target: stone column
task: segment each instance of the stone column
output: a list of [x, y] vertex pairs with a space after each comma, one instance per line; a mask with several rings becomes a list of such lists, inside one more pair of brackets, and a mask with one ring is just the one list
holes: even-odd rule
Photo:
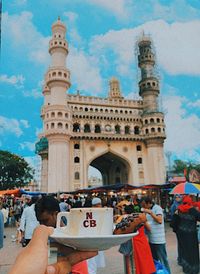
[[40, 154], [42, 160], [41, 165], [41, 189], [40, 187], [41, 192], [47, 192], [48, 190], [48, 152], [46, 151], [42, 152]]
[[48, 137], [49, 143], [49, 151], [48, 172], [48, 191], [49, 193], [61, 191], [69, 191], [70, 189], [70, 179], [69, 158], [70, 154], [69, 147], [69, 138], [65, 135], [53, 135]]
[[151, 140], [151, 139], [146, 141], [147, 143], [147, 148], [148, 168], [149, 180], [148, 184], [164, 184], [166, 181], [166, 174], [164, 157], [163, 144], [163, 140]]

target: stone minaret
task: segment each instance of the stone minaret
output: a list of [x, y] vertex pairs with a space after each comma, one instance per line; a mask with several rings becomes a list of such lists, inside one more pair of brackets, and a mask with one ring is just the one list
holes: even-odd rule
[[147, 147], [148, 161], [147, 165], [149, 174], [150, 180], [149, 184], [161, 184], [165, 182], [166, 173], [165, 168], [164, 157], [164, 153], [163, 146], [165, 137], [166, 139], [165, 133], [164, 114], [159, 110], [158, 99], [160, 93], [159, 82], [158, 78], [155, 71], [155, 53], [152, 46], [152, 42], [150, 37], [143, 35], [138, 42], [138, 65], [141, 71], [141, 78], [139, 84], [139, 94], [143, 100], [143, 112], [142, 116], [143, 128], [142, 128], [145, 139], [146, 147]]
[[113, 76], [109, 82], [110, 89], [109, 92], [109, 98], [123, 98], [121, 94], [120, 88], [120, 84], [118, 79], [114, 77]]
[[44, 105], [42, 109], [43, 129], [43, 137], [48, 138], [48, 159], [47, 186], [46, 188], [48, 192], [66, 191], [70, 189], [69, 184], [70, 184], [69, 175], [69, 142], [71, 126], [71, 113], [67, 103], [66, 89], [67, 91], [70, 86], [70, 73], [66, 66], [66, 59], [68, 52], [68, 44], [65, 39], [66, 31], [65, 25], [58, 19], [52, 26], [52, 38], [49, 43], [49, 52], [51, 56], [51, 64], [45, 76], [45, 84], [43, 89], [44, 101]]

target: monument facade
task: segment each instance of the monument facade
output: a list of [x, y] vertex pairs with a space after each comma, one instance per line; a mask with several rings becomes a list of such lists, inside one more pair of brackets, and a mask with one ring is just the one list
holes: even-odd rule
[[155, 184], [161, 184], [165, 182], [165, 167], [163, 145], [166, 137], [165, 133], [164, 114], [160, 111], [158, 102], [160, 91], [158, 78], [155, 72], [155, 54], [150, 37], [144, 35], [137, 41], [138, 55], [138, 64], [140, 72], [139, 93], [141, 100], [130, 100], [123, 97], [120, 88], [120, 83], [117, 78], [111, 78], [109, 82], [109, 90], [107, 98], [103, 98], [91, 96], [82, 96], [79, 92], [70, 95], [67, 90], [71, 87], [70, 72], [65, 65], [68, 53], [68, 44], [65, 38], [66, 34], [66, 28], [59, 18], [52, 26], [52, 38], [49, 43], [49, 52], [51, 56], [51, 64], [45, 76], [45, 84], [43, 89], [44, 101], [41, 112], [43, 123], [43, 132], [39, 135], [40, 140], [36, 145], [36, 152], [42, 157], [42, 167], [41, 190], [46, 192], [69, 191], [88, 187], [88, 170], [91, 165], [101, 172], [104, 185], [121, 183], [134, 185]]

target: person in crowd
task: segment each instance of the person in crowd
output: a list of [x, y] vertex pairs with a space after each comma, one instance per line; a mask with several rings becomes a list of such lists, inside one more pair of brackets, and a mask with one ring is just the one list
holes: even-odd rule
[[20, 203], [20, 201], [16, 201], [13, 208], [14, 212], [15, 223], [16, 225], [17, 226], [19, 222], [21, 217], [22, 209]]
[[171, 206], [170, 210], [171, 216], [173, 216], [178, 207], [182, 202], [182, 196], [180, 194], [176, 194], [174, 197], [174, 200]]
[[85, 200], [85, 202], [83, 207], [92, 207], [92, 200], [91, 196], [88, 195]]
[[23, 211], [25, 208], [30, 206], [31, 204], [32, 197], [30, 195], [26, 195], [24, 198], [24, 201], [22, 202], [21, 209], [22, 212], [20, 213], [23, 213]]
[[74, 196], [74, 200], [75, 200], [73, 205], [72, 208], [81, 208], [82, 207], [82, 203], [79, 197], [78, 196]]
[[0, 212], [0, 249], [3, 248], [4, 234], [4, 219], [3, 214], [1, 209]]
[[4, 225], [5, 227], [8, 222], [9, 209], [8, 208], [6, 204], [4, 203], [2, 206], [2, 211], [4, 219]]
[[22, 235], [23, 238], [24, 236], [24, 240], [22, 241], [22, 245], [25, 246], [29, 243], [32, 237], [34, 229], [39, 225], [39, 221], [38, 223], [35, 212], [35, 202], [36, 202], [38, 198], [33, 196], [31, 200], [31, 205], [25, 208], [24, 209], [21, 217], [20, 226], [18, 229], [21, 231]]
[[66, 203], [63, 197], [62, 199], [61, 197], [59, 205], [61, 213], [62, 212], [67, 212], [71, 209], [70, 208], [69, 204]]
[[[182, 202], [182, 198], [180, 194], [176, 194], [174, 197], [174, 200], [171, 206], [170, 211], [171, 215], [171, 219], [174, 219], [173, 216], [175, 213], [178, 207]], [[177, 240], [177, 255], [178, 253], [177, 262], [180, 266], [181, 264], [181, 245], [178, 233], [177, 234], [176, 229], [174, 226], [173, 231], [175, 232]], [[171, 222], [170, 227], [172, 223], [173, 222]]]
[[10, 204], [9, 207], [9, 223], [11, 226], [15, 226], [14, 210], [13, 206], [11, 205], [13, 204]]
[[[144, 213], [142, 215], [140, 212], [141, 219], [142, 217], [143, 219], [143, 224], [138, 230], [138, 235], [134, 236], [131, 240], [121, 245], [119, 251], [121, 253], [124, 255], [125, 261], [124, 259], [125, 265], [126, 273], [145, 274], [148, 274], [153, 273], [156, 271], [151, 251], [147, 238], [144, 231], [144, 227], [148, 230], [150, 230], [150, 227], [147, 221], [146, 217]], [[138, 214], [138, 208], [136, 208], [136, 212], [132, 205], [127, 205], [124, 209], [126, 216], [128, 216], [133, 213], [136, 217], [139, 213]], [[134, 272], [133, 266], [134, 264], [135, 270]]]
[[[56, 227], [57, 215], [60, 211], [59, 202], [52, 196], [44, 196], [38, 200], [36, 204], [35, 209], [37, 220], [41, 223], [39, 224], [43, 224], [47, 226]], [[72, 266], [72, 273], [75, 274], [88, 274], [88, 269], [87, 262], [88, 261], [84, 260], [79, 263]], [[51, 243], [52, 247], [55, 244], [58, 249], [58, 255], [57, 259], [59, 262], [65, 260], [65, 251], [63, 254], [63, 246], [55, 243]]]
[[8, 274], [65, 274], [74, 273], [70, 271], [72, 271], [73, 265], [79, 263], [83, 260], [85, 260], [97, 254], [95, 252], [72, 251], [74, 253], [66, 253], [65, 258], [52, 265], [48, 265], [48, 248], [47, 241], [48, 243], [48, 238], [53, 232], [53, 228], [40, 225], [35, 230], [31, 241], [29, 245], [24, 248], [18, 255], [14, 264]]
[[[104, 253], [103, 251], [99, 251], [97, 256], [96, 256], [92, 258], [88, 259], [88, 273], [91, 274], [96, 274], [97, 272], [97, 268], [104, 268], [105, 266], [105, 262]], [[102, 208], [102, 200], [98, 197], [96, 197], [92, 199], [92, 207], [97, 208]]]
[[153, 203], [152, 199], [149, 197], [145, 197], [141, 199], [141, 204], [143, 212], [147, 214], [147, 220], [151, 228], [151, 230], [147, 233], [151, 250], [153, 258], [158, 261], [158, 260], [165, 266], [169, 273], [171, 273], [170, 271], [170, 267], [168, 261], [166, 249], [165, 229], [164, 224], [164, 219], [163, 212], [162, 208], [158, 205]]
[[181, 264], [183, 269], [183, 273], [192, 274], [198, 274], [199, 272], [199, 247], [197, 233], [197, 221], [200, 221], [200, 212], [193, 206], [193, 202], [190, 196], [185, 196], [182, 201], [182, 204], [178, 206], [178, 210], [176, 211], [174, 215], [178, 215], [177, 228], [177, 233], [180, 240], [181, 250]]

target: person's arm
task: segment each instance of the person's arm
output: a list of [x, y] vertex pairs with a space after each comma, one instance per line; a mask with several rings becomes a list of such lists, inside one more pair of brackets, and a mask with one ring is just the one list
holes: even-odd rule
[[24, 210], [21, 217], [19, 229], [22, 231], [20, 232], [24, 232], [25, 230], [25, 218], [26, 210]]
[[163, 220], [163, 215], [161, 214], [155, 214], [152, 210], [148, 209], [145, 209], [144, 207], [143, 212], [144, 212], [149, 214], [157, 223], [162, 224]]
[[[39, 225], [35, 230], [32, 239], [28, 245], [19, 253], [16, 260], [9, 273], [10, 274], [69, 274], [71, 270], [71, 266], [77, 263], [97, 255], [97, 252], [93, 251], [87, 252], [79, 251], [75, 251], [72, 253], [63, 257], [61, 261], [51, 265], [48, 265], [48, 248], [47, 241], [48, 243], [48, 238], [53, 232], [53, 228], [44, 226], [45, 225]], [[63, 253], [65, 248], [63, 245]]]
[[144, 224], [145, 229], [150, 232], [151, 231], [151, 227], [149, 223], [148, 222], [147, 220]]

